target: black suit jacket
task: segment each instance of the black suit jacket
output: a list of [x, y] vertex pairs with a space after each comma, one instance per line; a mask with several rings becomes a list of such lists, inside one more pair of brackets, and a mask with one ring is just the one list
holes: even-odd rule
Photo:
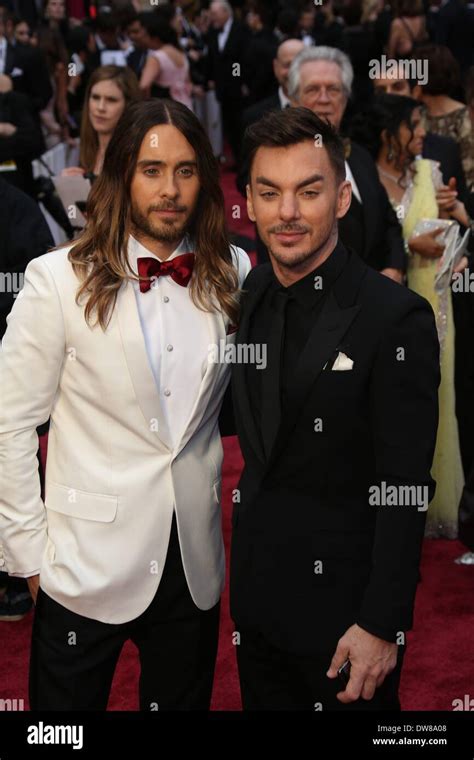
[[422, 157], [438, 161], [440, 164], [440, 169], [446, 185], [451, 177], [455, 177], [460, 200], [465, 201], [467, 196], [467, 189], [458, 144], [451, 138], [428, 132], [425, 137]]
[[[367, 267], [352, 251], [347, 263], [329, 294], [294, 371], [294, 385], [289, 413], [283, 418], [269, 458], [265, 459], [250, 405], [244, 364], [233, 364], [232, 379], [235, 418], [245, 465], [239, 484], [240, 502], [234, 504], [230, 586], [231, 612], [238, 627], [258, 630], [277, 646], [296, 653], [333, 653], [339, 638], [354, 623], [387, 640], [395, 641], [398, 633], [412, 627], [412, 617], [426, 513], [415, 506], [370, 506], [369, 487], [383, 483], [396, 486], [415, 485], [426, 487], [432, 499], [435, 485], [430, 475], [438, 421], [439, 346], [432, 308], [424, 299]], [[247, 343], [250, 316], [272, 279], [271, 266], [266, 264], [252, 270], [245, 283], [236, 345]], [[342, 351], [354, 361], [352, 371], [322, 369], [336, 351]], [[316, 419], [322, 420], [322, 430], [314, 431]], [[316, 562], [322, 562], [322, 572], [315, 572]]]
[[216, 97], [221, 101], [225, 99], [234, 99], [239, 100], [241, 96], [242, 76], [234, 76], [233, 72], [235, 63], [240, 64], [242, 73], [244, 53], [249, 40], [249, 34], [244, 25], [234, 19], [224, 49], [220, 52], [218, 46], [218, 29], [209, 29], [208, 36], [207, 78], [215, 82]]
[[18, 44], [13, 46], [8, 42], [6, 56], [5, 73], [11, 77], [13, 84], [13, 89], [17, 92], [21, 92], [29, 97], [35, 111], [38, 112], [46, 107], [53, 94], [52, 88], [45, 59], [42, 53], [29, 45]]
[[[352, 141], [350, 155], [347, 161], [351, 170], [360, 193], [362, 201], [363, 231], [364, 242], [362, 249], [356, 251], [368, 265], [379, 271], [386, 268], [406, 269], [406, 259], [400, 223], [390, 202], [385, 189], [380, 181], [375, 163], [369, 153], [361, 146]], [[354, 243], [351, 237], [346, 236], [346, 230], [351, 230], [350, 223], [355, 211], [351, 205], [346, 218], [339, 221], [340, 240], [348, 247], [353, 247]]]
[[[38, 204], [30, 197], [9, 184], [0, 177], [0, 269], [1, 273], [22, 274], [31, 260], [47, 252], [48, 248], [54, 246], [54, 241], [44, 217], [39, 208]], [[0, 292], [0, 340], [5, 333], [7, 325], [6, 319], [14, 304], [15, 294], [3, 288]]]

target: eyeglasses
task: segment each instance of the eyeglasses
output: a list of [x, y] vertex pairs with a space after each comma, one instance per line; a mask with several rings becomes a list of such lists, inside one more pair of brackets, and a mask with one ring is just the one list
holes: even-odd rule
[[313, 95], [318, 97], [322, 94], [323, 90], [328, 98], [329, 97], [332, 100], [336, 100], [341, 96], [343, 92], [343, 88], [338, 85], [330, 85], [326, 86], [322, 85], [312, 85], [304, 90], [304, 95]]

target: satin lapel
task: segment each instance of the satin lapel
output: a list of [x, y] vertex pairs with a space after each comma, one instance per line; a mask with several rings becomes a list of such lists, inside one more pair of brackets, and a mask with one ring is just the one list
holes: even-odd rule
[[[176, 457], [191, 438], [211, 404], [212, 393], [219, 374], [223, 369], [222, 364], [208, 361], [205, 373], [202, 379], [197, 398], [176, 451]], [[209, 340], [209, 346], [215, 346], [219, 347], [226, 343], [226, 327], [224, 319], [220, 312], [207, 312], [206, 316], [208, 320]]]
[[376, 225], [378, 220], [374, 217], [374, 210], [378, 208], [377, 195], [374, 191], [373, 183], [367, 180], [367, 166], [364, 165], [358, 154], [357, 147], [353, 147], [348, 162], [361, 196], [361, 203], [364, 220], [364, 238], [365, 256], [371, 250], [373, 243]]
[[[251, 409], [246, 380], [246, 365], [237, 363], [232, 366], [232, 389], [235, 409], [241, 423], [245, 429], [248, 440], [258, 458], [264, 464], [265, 458], [260, 437], [257, 430], [254, 417]], [[270, 267], [265, 275], [255, 289], [245, 294], [242, 301], [240, 321], [236, 339], [236, 345], [248, 343], [250, 318], [254, 310], [267, 288], [272, 276]]]
[[166, 423], [162, 413], [159, 394], [148, 359], [144, 338], [137, 307], [133, 284], [129, 282], [122, 285], [118, 294], [116, 308], [124, 352], [137, 399], [149, 430], [156, 433], [158, 441], [168, 449], [172, 449]]

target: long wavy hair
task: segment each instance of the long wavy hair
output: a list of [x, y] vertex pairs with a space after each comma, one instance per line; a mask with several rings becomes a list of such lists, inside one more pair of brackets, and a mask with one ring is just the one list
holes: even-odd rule
[[127, 256], [127, 243], [131, 228], [131, 212], [130, 187], [142, 141], [149, 130], [161, 124], [171, 124], [181, 132], [195, 151], [200, 188], [196, 207], [186, 231], [195, 242], [195, 264], [190, 284], [190, 294], [195, 305], [203, 311], [220, 310], [227, 314], [233, 323], [238, 323], [239, 283], [230, 248], [225, 219], [224, 197], [219, 182], [218, 164], [207, 136], [197, 117], [183, 104], [163, 98], [131, 104], [120, 118], [106, 151], [103, 171], [93, 185], [87, 203], [87, 225], [68, 255], [73, 268], [81, 283], [76, 296], [76, 303], [85, 302], [85, 319], [89, 325], [98, 324], [105, 330], [111, 318], [119, 289], [126, 279], [139, 279], [131, 269]]
[[118, 87], [124, 96], [126, 109], [128, 104], [141, 98], [138, 81], [134, 72], [127, 66], [106, 65], [99, 67], [92, 73], [87, 86], [85, 95], [81, 121], [80, 140], [80, 165], [88, 172], [93, 172], [96, 160], [99, 144], [98, 135], [91, 122], [89, 114], [89, 104], [92, 88], [101, 81], [113, 81]]

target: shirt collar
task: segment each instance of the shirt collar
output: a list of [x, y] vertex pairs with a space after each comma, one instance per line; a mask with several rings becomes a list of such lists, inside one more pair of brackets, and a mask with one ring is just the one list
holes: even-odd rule
[[231, 15], [225, 23], [223, 27], [220, 31], [221, 34], [227, 34], [229, 31], [232, 25], [233, 21], [233, 16], [232, 17]]
[[[330, 255], [322, 264], [306, 275], [300, 280], [284, 289], [291, 300], [295, 300], [304, 310], [309, 311], [327, 294], [344, 268], [347, 262], [348, 256], [347, 252], [340, 242], [338, 243], [333, 251]], [[281, 286], [276, 277], [274, 277], [276, 290]], [[321, 280], [316, 280], [316, 277], [321, 278]]]
[[290, 101], [283, 91], [282, 87], [280, 86], [278, 90], [278, 94], [282, 110], [288, 105], [291, 105]]
[[[154, 258], [160, 261], [159, 257], [144, 246], [130, 234], [128, 242], [128, 258], [130, 266], [135, 273], [138, 273], [137, 259], [143, 257], [149, 257]], [[170, 260], [184, 253], [192, 252], [194, 251], [194, 247], [189, 236], [185, 234], [178, 246], [168, 258], [167, 260]]]

